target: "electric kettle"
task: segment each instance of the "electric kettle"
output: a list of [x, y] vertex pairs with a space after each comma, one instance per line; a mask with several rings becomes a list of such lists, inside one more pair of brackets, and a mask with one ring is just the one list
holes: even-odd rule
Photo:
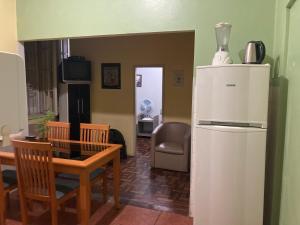
[[264, 43], [261, 41], [249, 41], [246, 46], [245, 49], [245, 54], [243, 63], [248, 64], [261, 64], [263, 61], [265, 57], [265, 52], [266, 52]]

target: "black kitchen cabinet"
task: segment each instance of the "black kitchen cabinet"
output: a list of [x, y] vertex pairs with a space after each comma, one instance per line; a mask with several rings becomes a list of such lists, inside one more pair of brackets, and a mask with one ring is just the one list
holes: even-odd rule
[[71, 123], [70, 134], [70, 138], [73, 140], [79, 140], [80, 136], [80, 123], [90, 123], [90, 89], [89, 84], [70, 84], [68, 89], [69, 89], [68, 93], [69, 105], [69, 122]]
[[80, 136], [80, 123], [90, 123], [90, 84], [64, 84], [61, 85], [60, 108], [61, 112], [60, 113], [60, 120], [69, 122], [71, 124], [70, 131], [70, 140], [79, 140]]

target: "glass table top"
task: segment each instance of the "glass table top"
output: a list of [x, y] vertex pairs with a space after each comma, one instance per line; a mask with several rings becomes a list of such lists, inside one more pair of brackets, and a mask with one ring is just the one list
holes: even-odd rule
[[[45, 141], [50, 143], [52, 143], [51, 144], [53, 151], [53, 157], [58, 158], [70, 159], [75, 160], [79, 160], [81, 161], [86, 159], [100, 152], [107, 150], [112, 145], [108, 144], [83, 143], [78, 141], [76, 141], [50, 140], [52, 141]], [[13, 146], [7, 146], [5, 147], [1, 147], [0, 151], [7, 152], [14, 152], [14, 150]]]

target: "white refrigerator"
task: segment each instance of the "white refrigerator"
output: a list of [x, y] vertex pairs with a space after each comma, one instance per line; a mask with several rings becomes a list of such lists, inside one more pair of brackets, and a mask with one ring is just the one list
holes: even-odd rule
[[270, 65], [233, 64], [221, 66], [207, 66], [197, 67], [196, 77], [194, 81], [193, 98], [191, 173], [191, 184], [190, 207], [191, 215], [194, 219], [194, 225], [263, 225], [263, 210], [266, 140]]

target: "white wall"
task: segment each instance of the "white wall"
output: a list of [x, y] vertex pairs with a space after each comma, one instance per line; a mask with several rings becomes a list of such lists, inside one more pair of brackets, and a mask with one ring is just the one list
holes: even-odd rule
[[16, 0], [0, 0], [0, 52], [0, 128], [4, 125], [6, 125], [12, 133], [18, 132], [20, 129], [24, 129], [26, 135], [28, 130], [27, 104], [26, 81], [24, 59], [24, 51], [23, 44], [17, 41], [17, 32], [16, 9]]
[[28, 130], [27, 103], [26, 86], [25, 70], [25, 66], [24, 59], [20, 56], [15, 54], [9, 53], [0, 52], [0, 104], [1, 102], [0, 111], [0, 128], [4, 125], [8, 126], [9, 130], [13, 133], [17, 132], [21, 129], [23, 129], [25, 134], [27, 134]]
[[160, 115], [162, 108], [162, 82], [163, 78], [162, 72], [163, 74], [163, 68], [159, 67], [139, 67], [137, 68], [136, 69], [136, 74], [142, 75], [142, 86], [140, 87], [136, 87], [136, 115], [137, 115], [141, 112], [140, 109], [140, 104], [144, 99], [148, 99], [151, 100], [153, 107], [152, 106], [152, 111], [149, 116], [153, 116]]

